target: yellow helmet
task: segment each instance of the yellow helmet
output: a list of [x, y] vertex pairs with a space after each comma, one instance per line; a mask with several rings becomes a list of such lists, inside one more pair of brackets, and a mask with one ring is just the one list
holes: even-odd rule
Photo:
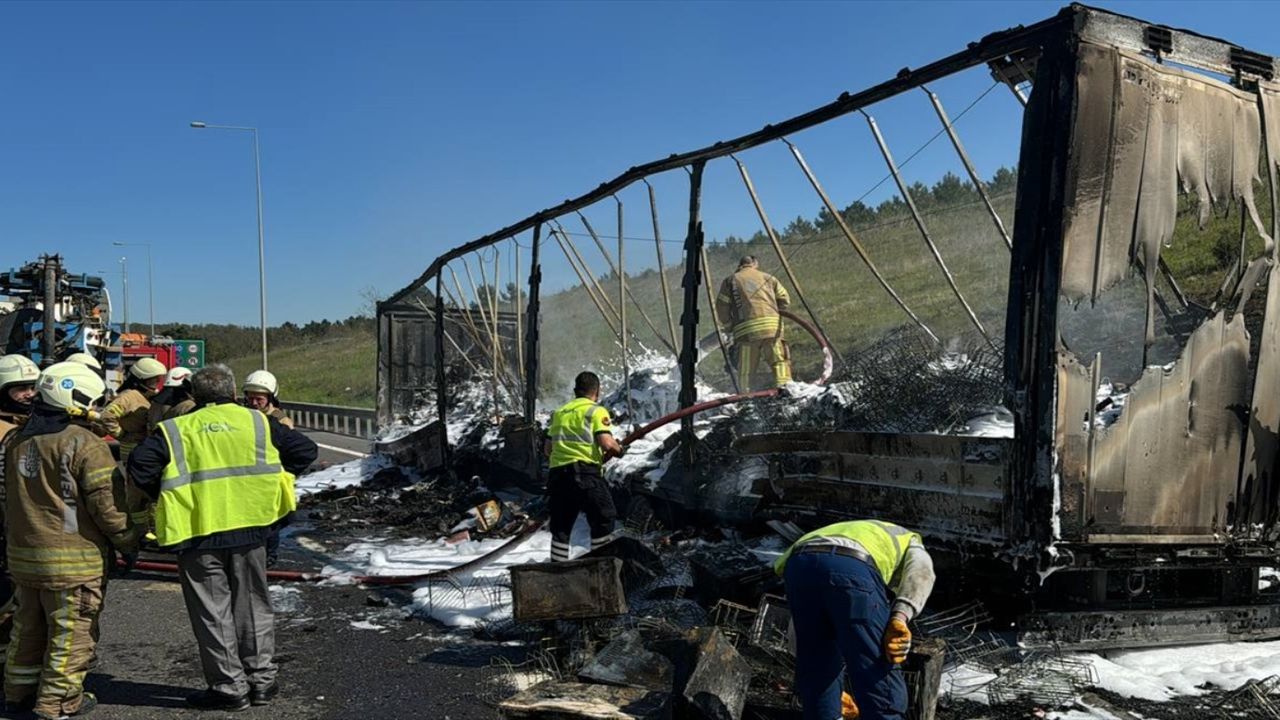
[[86, 352], [77, 352], [65, 358], [65, 362], [76, 362], [87, 366], [93, 369], [101, 371], [102, 367], [101, 363], [92, 355]]
[[35, 384], [40, 376], [40, 371], [37, 365], [27, 357], [16, 354], [0, 356], [0, 391], [14, 384]]
[[153, 358], [148, 357], [144, 357], [137, 360], [130, 369], [130, 375], [140, 380], [148, 380], [158, 378], [167, 374], [167, 370], [163, 363]]
[[51, 406], [68, 410], [75, 409], [88, 410], [105, 394], [105, 382], [90, 367], [80, 363], [64, 361], [48, 367], [40, 374], [37, 386], [42, 401]]

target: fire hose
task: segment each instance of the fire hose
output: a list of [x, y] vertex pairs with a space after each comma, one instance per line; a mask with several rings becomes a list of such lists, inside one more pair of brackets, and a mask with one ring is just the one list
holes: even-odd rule
[[[451, 568], [421, 574], [402, 576], [363, 575], [346, 577], [356, 584], [372, 586], [387, 586], [410, 585], [446, 578], [456, 573], [471, 571], [495, 561], [511, 551], [545, 524], [545, 519], [528, 518], [517, 533], [500, 546], [467, 562]], [[672, 422], [709, 410], [750, 400], [776, 396], [781, 392], [780, 387], [726, 396], [696, 404], [664, 416], [634, 431], [620, 443], [625, 447], [644, 437], [653, 431]], [[830, 379], [834, 369], [834, 357], [830, 344], [823, 334], [809, 322], [784, 309], [780, 314], [806, 330], [820, 346], [824, 355], [823, 370], [815, 385], [823, 385]], [[296, 582], [318, 582], [339, 577], [315, 572], [284, 570], [267, 570], [267, 579]], [[133, 569], [177, 574], [178, 566], [172, 563], [139, 560], [132, 565]], [[126, 563], [120, 559], [117, 566], [126, 568]]]

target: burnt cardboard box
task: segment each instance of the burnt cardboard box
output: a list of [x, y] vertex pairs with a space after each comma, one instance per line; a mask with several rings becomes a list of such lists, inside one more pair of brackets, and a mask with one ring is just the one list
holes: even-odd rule
[[618, 616], [628, 612], [622, 581], [623, 560], [606, 556], [605, 558], [585, 558], [559, 563], [538, 563], [515, 566], [510, 569], [514, 619], [518, 622], [596, 618]]

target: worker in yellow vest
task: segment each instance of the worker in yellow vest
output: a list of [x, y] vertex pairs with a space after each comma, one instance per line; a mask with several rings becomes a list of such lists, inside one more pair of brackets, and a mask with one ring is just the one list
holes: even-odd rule
[[272, 529], [284, 523], [295, 508], [294, 478], [316, 460], [317, 448], [313, 441], [262, 413], [237, 404], [235, 375], [224, 365], [212, 365], [196, 372], [191, 379], [195, 411], [162, 422], [157, 432], [137, 446], [129, 458], [128, 473], [136, 486], [155, 500], [155, 530], [159, 546], [177, 553], [180, 579], [208, 687], [187, 697], [188, 705], [205, 710], [233, 711], [270, 703], [278, 691], [274, 653], [273, 615], [268, 591], [265, 544]]
[[552, 535], [551, 561], [569, 560], [572, 530], [580, 513], [586, 514], [591, 533], [591, 548], [595, 549], [611, 540], [617, 514], [609, 488], [603, 476], [603, 464], [608, 460], [625, 454], [623, 448], [613, 435], [610, 415], [607, 409], [598, 404], [600, 393], [600, 379], [593, 372], [582, 372], [575, 378], [575, 399], [553, 412], [544, 451], [549, 457], [550, 528]]
[[748, 254], [740, 259], [737, 272], [724, 279], [715, 301], [716, 316], [731, 328], [733, 353], [738, 390], [744, 392], [784, 386], [791, 381], [790, 353], [783, 336], [783, 327], [779, 312], [790, 305], [789, 293], [777, 278], [760, 270], [757, 258]]
[[846, 671], [862, 720], [903, 720], [907, 711], [907, 689], [899, 666], [906, 660], [911, 644], [910, 621], [922, 610], [932, 590], [935, 578], [932, 561], [918, 534], [891, 523], [874, 520], [859, 520], [831, 524], [803, 536], [775, 562], [774, 570], [784, 578], [796, 639], [795, 685], [805, 720], [831, 720], [842, 716], [841, 692]]

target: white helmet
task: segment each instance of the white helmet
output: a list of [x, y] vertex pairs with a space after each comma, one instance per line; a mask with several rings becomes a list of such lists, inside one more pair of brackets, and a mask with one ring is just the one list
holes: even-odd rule
[[75, 362], [89, 367], [93, 369], [101, 371], [102, 367], [101, 363], [92, 355], [86, 352], [77, 352], [65, 358], [65, 362]]
[[63, 361], [46, 368], [40, 375], [38, 390], [43, 402], [52, 406], [68, 410], [74, 409], [89, 410], [105, 393], [105, 382], [89, 367], [80, 363]]
[[33, 384], [37, 382], [40, 372], [38, 366], [28, 358], [22, 355], [14, 354], [0, 356], [0, 391], [11, 385], [18, 384]]
[[243, 388], [243, 393], [255, 392], [266, 393], [276, 397], [278, 391], [278, 383], [276, 377], [271, 373], [265, 370], [258, 370], [249, 374], [245, 381]]
[[192, 375], [192, 371], [187, 368], [179, 366], [169, 370], [165, 382], [165, 387], [178, 387], [190, 379]]
[[148, 380], [157, 378], [166, 375], [167, 371], [166, 367], [159, 361], [153, 358], [148, 357], [144, 357], [137, 360], [130, 369], [130, 374], [134, 377], [140, 380]]

